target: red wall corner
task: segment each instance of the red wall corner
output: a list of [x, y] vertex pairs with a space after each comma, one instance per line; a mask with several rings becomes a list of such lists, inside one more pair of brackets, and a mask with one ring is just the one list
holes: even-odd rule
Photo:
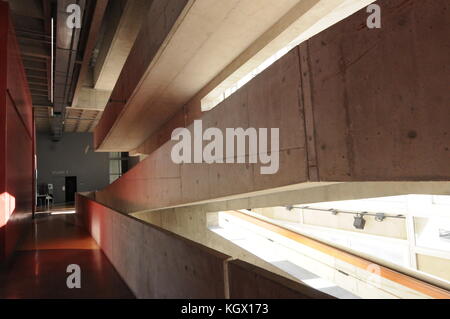
[[8, 258], [13, 252], [24, 233], [27, 223], [30, 219], [33, 208], [33, 186], [34, 182], [33, 163], [34, 159], [33, 148], [34, 139], [33, 124], [33, 112], [31, 96], [21, 58], [20, 51], [10, 17], [9, 8], [7, 3], [0, 1], [0, 262]]

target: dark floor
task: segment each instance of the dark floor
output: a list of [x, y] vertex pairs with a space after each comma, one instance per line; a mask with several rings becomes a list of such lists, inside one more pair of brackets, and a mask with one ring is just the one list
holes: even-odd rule
[[[88, 233], [73, 224], [73, 215], [65, 215], [65, 211], [70, 209], [58, 210], [62, 215], [38, 214], [29, 233], [7, 265], [3, 265], [0, 269], [0, 298], [53, 299], [92, 298], [134, 298], [132, 293], [120, 277], [111, 264]], [[66, 272], [67, 267], [72, 264], [80, 265], [81, 271], [81, 289], [68, 289], [66, 281], [70, 274]]]

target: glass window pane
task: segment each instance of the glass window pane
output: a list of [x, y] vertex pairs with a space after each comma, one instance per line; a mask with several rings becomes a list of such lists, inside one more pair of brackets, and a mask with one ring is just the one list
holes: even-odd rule
[[112, 159], [117, 159], [121, 157], [121, 153], [115, 152], [111, 152], [113, 153], [109, 153], [109, 158]]
[[120, 176], [118, 175], [110, 175], [110, 183], [112, 183], [117, 180]]
[[114, 174], [119, 175], [121, 174], [121, 161], [119, 160], [111, 160], [110, 163], [110, 174]]

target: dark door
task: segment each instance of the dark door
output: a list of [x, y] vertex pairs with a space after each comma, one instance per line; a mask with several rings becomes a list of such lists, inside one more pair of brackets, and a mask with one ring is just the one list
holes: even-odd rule
[[73, 176], [69, 177], [65, 177], [65, 191], [66, 203], [74, 203], [75, 201], [75, 194], [77, 191], [77, 177]]

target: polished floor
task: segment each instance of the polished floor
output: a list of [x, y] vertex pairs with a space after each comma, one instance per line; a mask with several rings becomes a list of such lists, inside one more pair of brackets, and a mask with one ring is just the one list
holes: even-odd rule
[[[95, 242], [86, 231], [74, 224], [73, 208], [67, 207], [53, 210], [53, 214], [39, 213], [34, 221], [28, 234], [9, 263], [0, 267], [0, 298], [17, 299], [88, 299], [92, 298], [101, 299], [134, 298], [132, 293]], [[81, 272], [81, 288], [68, 289], [67, 280], [71, 273], [67, 273], [67, 267], [72, 264], [80, 266]]]

